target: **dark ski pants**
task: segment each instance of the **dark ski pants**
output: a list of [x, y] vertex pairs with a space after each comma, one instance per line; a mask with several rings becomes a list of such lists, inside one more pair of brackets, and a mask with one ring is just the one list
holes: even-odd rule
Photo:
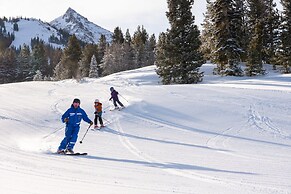
[[100, 125], [104, 125], [103, 124], [102, 116], [101, 116], [97, 114], [95, 114], [94, 123], [94, 125], [97, 125], [97, 120], [99, 120]]
[[60, 145], [58, 149], [60, 150], [69, 149], [73, 149], [77, 141], [79, 131], [80, 127], [81, 126], [66, 126], [65, 136]]
[[119, 99], [114, 100], [113, 98], [113, 103], [115, 107], [117, 107], [117, 103], [121, 106], [123, 107], [124, 106], [119, 100]]

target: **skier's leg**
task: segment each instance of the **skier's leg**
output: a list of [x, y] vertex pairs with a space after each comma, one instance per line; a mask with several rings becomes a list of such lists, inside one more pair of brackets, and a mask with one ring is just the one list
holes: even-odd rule
[[98, 116], [99, 118], [100, 125], [103, 126], [103, 121], [101, 116]]
[[73, 128], [71, 137], [69, 143], [67, 147], [68, 150], [73, 150], [74, 147], [77, 141], [79, 131], [80, 127], [78, 126], [77, 126]]
[[97, 124], [97, 120], [98, 116], [99, 115], [95, 114], [94, 123], [95, 127]]
[[117, 106], [118, 107], [116, 103], [116, 100], [113, 99], [113, 103], [116, 109]]
[[120, 106], [123, 107], [125, 106], [119, 101], [119, 98], [117, 101]]
[[62, 150], [66, 149], [67, 146], [70, 141], [72, 134], [73, 130], [72, 127], [66, 126], [65, 131], [65, 136], [61, 143], [60, 144], [59, 148], [58, 149], [58, 150]]

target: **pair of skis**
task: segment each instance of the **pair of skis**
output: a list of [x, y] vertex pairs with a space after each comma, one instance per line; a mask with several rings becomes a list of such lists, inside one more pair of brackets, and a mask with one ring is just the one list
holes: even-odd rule
[[75, 153], [56, 153], [54, 154], [62, 155], [66, 155], [77, 156], [88, 155], [88, 153], [82, 152], [77, 152]]
[[116, 110], [120, 111], [126, 107], [118, 107], [113, 109], [108, 109], [111, 111], [115, 111]]

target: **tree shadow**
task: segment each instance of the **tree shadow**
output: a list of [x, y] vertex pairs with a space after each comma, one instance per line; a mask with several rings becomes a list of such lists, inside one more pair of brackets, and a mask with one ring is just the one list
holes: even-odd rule
[[[185, 170], [200, 171], [208, 171], [215, 172], [226, 173], [246, 175], [259, 175], [256, 173], [247, 172], [237, 171], [225, 170], [213, 168], [199, 166], [187, 164], [173, 163], [164, 163], [150, 162], [135, 160], [125, 159], [111, 158], [105, 157], [101, 157], [95, 156], [88, 155], [84, 156], [80, 156], [89, 159], [101, 161], [103, 160], [104, 161], [119, 162], [131, 164], [141, 165], [149, 167], [165, 169]], [[79, 156], [72, 156], [75, 157], [81, 157]]]
[[141, 137], [139, 136], [126, 133], [122, 133], [115, 130], [109, 127], [106, 127], [106, 129], [104, 131], [117, 135], [123, 136], [126, 137], [138, 139], [147, 141], [151, 141], [160, 143], [171, 144], [175, 145], [191, 147], [195, 148], [206, 149], [214, 151], [221, 151], [228, 152], [232, 152], [232, 151], [224, 149], [220, 149], [212, 148], [211, 147], [198, 145], [186, 143], [177, 142], [173, 141], [163, 140], [153, 139], [155, 138]]

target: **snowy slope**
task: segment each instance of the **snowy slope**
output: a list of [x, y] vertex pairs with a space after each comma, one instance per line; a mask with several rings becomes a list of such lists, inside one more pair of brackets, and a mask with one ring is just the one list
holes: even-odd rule
[[[87, 79], [80, 83], [70, 80], [55, 82], [31, 82], [0, 85], [1, 108], [0, 113], [0, 193], [28, 193], [61, 194], [65, 193], [140, 194], [184, 193], [189, 194], [231, 194], [235, 193], [254, 194], [284, 194], [291, 193], [291, 140], [290, 119], [291, 111], [289, 103], [291, 89], [291, 75], [281, 75], [274, 73], [254, 78], [237, 78], [206, 75], [203, 84], [183, 85], [160, 85], [159, 80], [154, 71], [155, 66], [140, 69], [119, 73], [98, 79]], [[81, 105], [93, 120], [93, 103], [95, 98], [99, 98], [103, 105], [105, 111], [103, 115], [107, 127], [100, 131], [89, 131], [82, 144], [76, 144], [75, 151], [88, 152], [89, 156], [63, 156], [54, 154], [64, 135], [64, 126], [60, 120], [61, 114], [68, 109], [74, 97], [81, 98]], [[120, 100], [128, 107], [121, 111], [109, 111], [109, 89], [113, 85], [121, 95]], [[82, 122], [79, 138], [81, 140], [89, 124]], [[214, 67], [207, 63], [202, 69], [207, 74]]]
[[55, 47], [63, 48], [65, 46], [52, 43], [49, 42], [49, 37], [53, 35], [54, 36], [60, 38], [58, 31], [48, 24], [43, 22], [42, 21], [30, 18], [31, 19], [20, 19], [17, 23], [19, 30], [14, 32], [13, 28], [14, 22], [5, 22], [5, 28], [6, 26], [7, 33], [14, 33], [16, 39], [12, 42], [11, 46], [18, 48], [19, 46], [23, 46], [23, 44], [30, 46], [31, 40], [32, 38], [36, 38], [37, 37], [42, 40], [47, 44], [49, 44]]

